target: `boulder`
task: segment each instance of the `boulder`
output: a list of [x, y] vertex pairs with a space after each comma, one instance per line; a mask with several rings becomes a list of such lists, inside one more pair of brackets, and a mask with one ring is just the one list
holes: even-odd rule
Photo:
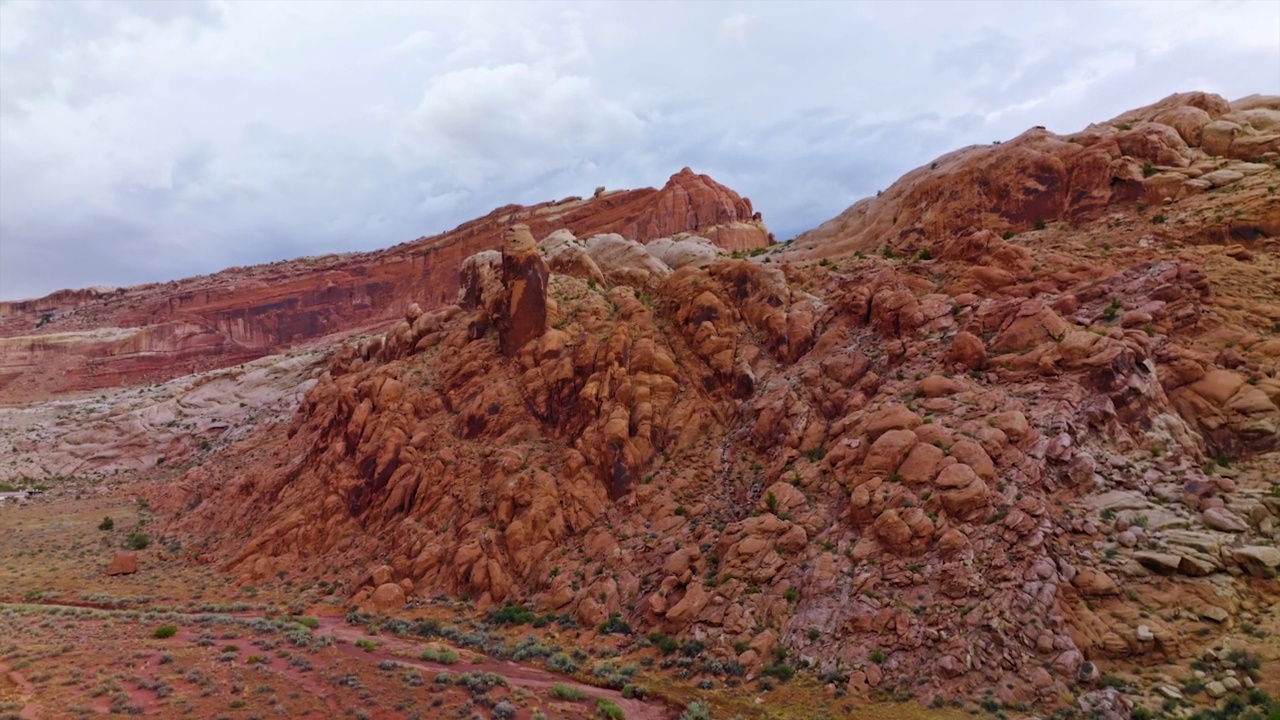
[[1177, 555], [1152, 551], [1139, 551], [1134, 554], [1134, 559], [1146, 569], [1161, 575], [1168, 575], [1177, 573], [1182, 559]]
[[985, 368], [987, 364], [987, 350], [982, 340], [975, 335], [966, 331], [962, 331], [956, 335], [952, 342], [947, 356], [947, 360], [970, 370], [977, 370]]
[[939, 464], [945, 456], [944, 450], [928, 443], [918, 443], [913, 446], [903, 462], [897, 467], [897, 473], [904, 484], [912, 485], [928, 482], [934, 478]]
[[1277, 570], [1280, 566], [1280, 550], [1273, 546], [1243, 546], [1243, 547], [1229, 549], [1231, 557], [1241, 568], [1244, 572], [1252, 576], [1262, 578], [1277, 578]]
[[402, 608], [406, 602], [406, 598], [404, 590], [401, 586], [395, 583], [387, 582], [377, 587], [371, 595], [370, 600], [377, 609], [383, 611], [396, 610]]
[[868, 420], [864, 432], [873, 441], [887, 431], [902, 429], [910, 430], [918, 426], [923, 422], [921, 417], [905, 406], [900, 404], [896, 404], [887, 407], [873, 414]]
[[671, 268], [648, 252], [643, 244], [625, 238], [617, 234], [606, 234], [589, 237], [586, 243], [587, 253], [611, 283], [631, 286], [638, 289], [653, 290], [667, 277], [672, 273]]
[[107, 568], [106, 574], [109, 576], [132, 574], [138, 572], [138, 561], [135, 553], [127, 551], [118, 551]]
[[1081, 568], [1072, 579], [1071, 583], [1082, 595], [1091, 597], [1117, 595], [1120, 591], [1118, 585], [1110, 576], [1100, 570], [1092, 568]]
[[957, 463], [944, 468], [935, 481], [943, 506], [950, 515], [962, 517], [987, 505], [987, 486], [967, 464]]
[[1202, 520], [1207, 527], [1224, 532], [1239, 533], [1247, 532], [1248, 528], [1247, 523], [1228, 510], [1222, 508], [1212, 507], [1205, 510], [1202, 514]]
[[660, 238], [645, 244], [649, 253], [673, 270], [688, 266], [695, 267], [705, 267], [717, 258], [718, 252], [714, 243], [706, 238], [684, 235], [679, 235], [674, 238]]

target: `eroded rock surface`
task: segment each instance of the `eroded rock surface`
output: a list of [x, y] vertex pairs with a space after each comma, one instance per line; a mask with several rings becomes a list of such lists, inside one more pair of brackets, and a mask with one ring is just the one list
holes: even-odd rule
[[594, 628], [615, 614], [641, 635], [654, 631], [705, 644], [707, 657], [757, 673], [779, 656], [804, 661], [855, 697], [905, 687], [922, 700], [962, 696], [1126, 718], [1130, 701], [1100, 679], [1113, 667], [1155, 666], [1199, 656], [1240, 618], [1255, 618], [1280, 600], [1276, 543], [1280, 512], [1280, 321], [1277, 184], [1276, 98], [1251, 98], [1237, 106], [1209, 94], [1178, 95], [1067, 137], [1035, 129], [1010, 142], [946, 155], [795, 243], [751, 256], [725, 240], [750, 208], [727, 202], [706, 213], [681, 209], [706, 188], [684, 172], [659, 218], [686, 213], [700, 241], [644, 215], [609, 232], [572, 226], [512, 228], [507, 247], [458, 259], [457, 298], [418, 297], [384, 332], [344, 342], [306, 392], [286, 431], [265, 427], [163, 492], [169, 507], [191, 507], [169, 529], [206, 541], [203, 557], [245, 583], [264, 583], [286, 567], [294, 579], [340, 570], [353, 605], [386, 612], [435, 594], [467, 595], [482, 608], [518, 601]]

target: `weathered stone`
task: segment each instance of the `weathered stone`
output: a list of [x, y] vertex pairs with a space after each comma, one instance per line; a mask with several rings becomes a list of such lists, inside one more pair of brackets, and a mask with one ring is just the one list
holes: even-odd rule
[[1134, 558], [1144, 567], [1159, 574], [1173, 574], [1177, 572], [1181, 561], [1179, 556], [1171, 554], [1152, 551], [1140, 551], [1134, 554]]
[[505, 295], [496, 321], [503, 353], [513, 355], [528, 342], [542, 335], [547, 330], [547, 285], [549, 278], [549, 270], [538, 249], [527, 225], [515, 224], [504, 233], [502, 252], [502, 279]]
[[106, 574], [110, 576], [132, 574], [138, 572], [138, 561], [135, 553], [127, 551], [118, 551], [113, 558], [107, 569]]
[[1256, 577], [1267, 578], [1273, 578], [1277, 576], [1277, 568], [1280, 568], [1280, 550], [1273, 546], [1245, 546], [1229, 550], [1231, 558], [1248, 574]]

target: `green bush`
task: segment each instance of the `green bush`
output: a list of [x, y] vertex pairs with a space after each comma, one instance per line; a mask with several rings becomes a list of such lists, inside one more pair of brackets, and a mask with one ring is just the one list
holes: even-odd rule
[[796, 672], [795, 668], [783, 662], [777, 662], [763, 668], [760, 673], [761, 676], [775, 678], [781, 682], [786, 682], [792, 679]]
[[439, 649], [429, 648], [422, 652], [420, 658], [425, 661], [429, 661], [449, 665], [456, 664], [459, 660], [459, 654], [455, 651], [449, 648], [443, 648]]
[[623, 710], [613, 701], [601, 698], [597, 700], [596, 711], [596, 716], [605, 720], [623, 720], [625, 717]]
[[670, 655], [679, 648], [679, 644], [677, 640], [660, 632], [655, 632], [648, 634], [647, 639], [656, 646], [663, 655]]
[[601, 634], [631, 634], [631, 626], [621, 618], [619, 613], [611, 613], [606, 621], [601, 624], [598, 629]]
[[696, 701], [690, 703], [680, 717], [680, 720], [711, 720], [711, 709], [705, 704]]
[[124, 544], [128, 548], [134, 550], [141, 550], [147, 548], [151, 542], [149, 535], [138, 531], [132, 531], [127, 536]]
[[579, 688], [562, 683], [555, 683], [550, 691], [550, 695], [553, 699], [572, 701], [579, 701], [587, 698], [586, 693]]
[[153, 636], [158, 639], [163, 639], [172, 637], [176, 635], [178, 631], [178, 627], [174, 625], [164, 625], [157, 628], [154, 632]]
[[520, 625], [532, 622], [536, 616], [532, 610], [523, 605], [518, 605], [508, 604], [500, 609], [490, 613], [489, 618], [490, 622], [505, 625]]
[[103, 521], [98, 525], [98, 529], [102, 531], [110, 531], [114, 529], [114, 520], [110, 517], [104, 517]]

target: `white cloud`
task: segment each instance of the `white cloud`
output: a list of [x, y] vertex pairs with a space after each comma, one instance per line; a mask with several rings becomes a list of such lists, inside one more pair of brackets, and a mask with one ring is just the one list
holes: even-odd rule
[[1176, 91], [1203, 89], [1230, 96], [1280, 91], [1280, 32], [1280, 5], [1273, 3], [990, 3], [586, 4], [252, 3], [217, 2], [0, 3], [0, 298], [31, 296], [63, 287], [158, 280], [295, 255], [381, 247], [446, 229], [509, 202], [532, 202], [609, 187], [659, 184], [686, 164], [748, 194], [783, 237], [814, 226], [913, 167], [957, 146], [1009, 137], [1036, 123], [1065, 133]]
[[740, 13], [734, 13], [723, 20], [719, 27], [719, 33], [722, 38], [736, 45], [746, 45], [753, 30], [760, 22], [757, 16]]

